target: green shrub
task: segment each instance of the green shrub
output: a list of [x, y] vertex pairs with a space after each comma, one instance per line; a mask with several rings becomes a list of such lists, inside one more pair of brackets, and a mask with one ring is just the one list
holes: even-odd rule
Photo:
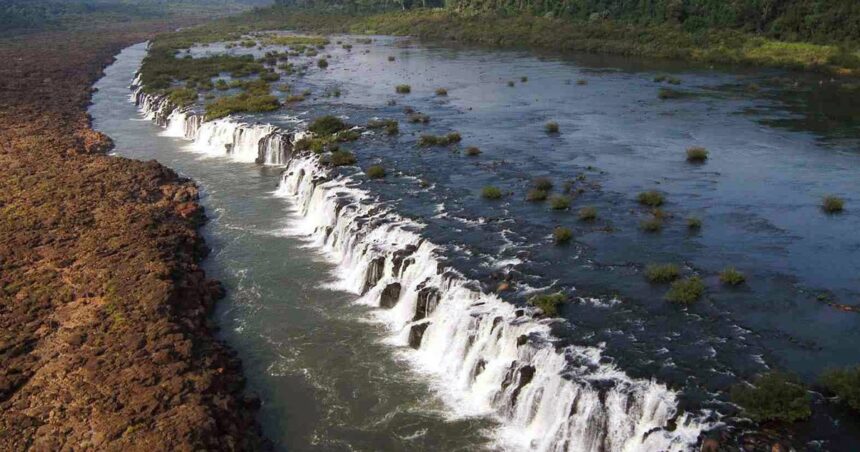
[[439, 136], [428, 134], [422, 134], [419, 138], [418, 145], [423, 147], [434, 146], [445, 146], [459, 142], [461, 138], [460, 134], [455, 131], [444, 136]]
[[205, 110], [205, 120], [211, 120], [221, 118], [233, 113], [265, 112], [276, 110], [281, 106], [277, 98], [268, 94], [254, 94], [246, 92], [232, 96], [221, 97], [206, 105]]
[[435, 94], [438, 96], [447, 96], [448, 94], [448, 93], [447, 89], [443, 88], [438, 88], [435, 90]]
[[664, 202], [664, 196], [660, 192], [653, 190], [649, 190], [651, 191], [642, 192], [638, 195], [637, 199], [639, 203], [648, 206], [652, 207], [656, 207], [661, 206]]
[[227, 90], [230, 88], [229, 84], [223, 79], [218, 79], [215, 84], [215, 88], [222, 91]]
[[838, 213], [843, 211], [844, 207], [844, 200], [838, 196], [829, 195], [825, 196], [822, 202], [822, 209], [827, 213]]
[[329, 163], [334, 166], [343, 166], [352, 165], [356, 163], [356, 158], [351, 152], [343, 150], [339, 150], [332, 152], [331, 156], [329, 159]]
[[705, 162], [708, 158], [709, 152], [703, 147], [698, 146], [689, 147], [686, 151], [686, 158], [688, 162], [695, 163], [701, 163]]
[[397, 122], [396, 122], [386, 125], [385, 130], [387, 135], [392, 136], [390, 135], [395, 135], [399, 133], [399, 126]]
[[643, 231], [651, 233], [655, 233], [661, 231], [663, 226], [663, 222], [662, 218], [653, 215], [650, 219], [645, 220], [640, 223], [640, 227]]
[[294, 103], [301, 102], [305, 100], [305, 96], [302, 94], [295, 94], [293, 95], [289, 95], [285, 100], [286, 103]]
[[499, 199], [502, 197], [502, 193], [500, 189], [496, 187], [492, 186], [487, 186], [482, 189], [481, 196], [486, 199]]
[[559, 133], [559, 124], [556, 122], [552, 121], [545, 124], [545, 131], [550, 134], [555, 134]]
[[529, 299], [529, 304], [538, 308], [548, 317], [554, 317], [558, 315], [558, 307], [567, 300], [567, 296], [559, 291], [558, 293], [552, 294], [536, 295]]
[[554, 239], [555, 243], [559, 245], [564, 244], [568, 242], [572, 239], [573, 235], [572, 231], [567, 228], [558, 226], [554, 229], [553, 234]]
[[276, 72], [272, 71], [265, 71], [260, 74], [260, 79], [265, 81], [268, 82], [272, 82], [277, 81], [280, 79], [280, 75]]
[[811, 398], [806, 389], [795, 379], [787, 375], [777, 372], [770, 372], [757, 377], [754, 386], [738, 385], [732, 388], [731, 397], [734, 402], [741, 406], [744, 414], [756, 422], [773, 421], [793, 422], [811, 417]]
[[368, 167], [366, 171], [367, 176], [372, 179], [378, 179], [386, 177], [386, 172], [384, 168], [380, 165], [373, 165]]
[[411, 86], [407, 84], [401, 84], [396, 86], [395, 91], [400, 94], [407, 94], [411, 93]]
[[430, 119], [429, 115], [414, 112], [407, 115], [407, 121], [411, 123], [418, 123], [425, 124], [429, 123]]
[[185, 88], [171, 88], [168, 92], [168, 99], [174, 104], [178, 106], [187, 106], [197, 101], [198, 97], [198, 93], [195, 89]]
[[533, 179], [532, 184], [535, 188], [539, 190], [548, 191], [553, 188], [553, 184], [552, 180], [547, 177], [540, 177]]
[[393, 124], [397, 125], [397, 121], [392, 119], [377, 119], [367, 122], [367, 128], [372, 129], [381, 129]]
[[821, 378], [822, 384], [830, 391], [839, 397], [840, 401], [859, 413], [860, 411], [860, 366], [856, 366], [852, 368], [826, 370]]
[[580, 209], [578, 213], [578, 216], [581, 221], [592, 221], [596, 220], [597, 216], [597, 209], [592, 206], [587, 206]]
[[331, 135], [348, 128], [348, 126], [344, 121], [337, 117], [332, 115], [324, 115], [326, 116], [319, 117], [314, 120], [308, 128], [309, 131], [317, 135]]
[[317, 66], [322, 69], [326, 69], [329, 65], [328, 61], [324, 58], [317, 60]]
[[542, 190], [537, 188], [533, 188], [528, 191], [526, 195], [526, 201], [539, 202], [544, 201], [548, 198], [548, 193], [546, 190]]
[[339, 132], [336, 136], [336, 141], [341, 142], [349, 142], [358, 140], [361, 136], [361, 132], [357, 130], [346, 130]]
[[478, 147], [472, 146], [466, 148], [465, 153], [466, 155], [471, 156], [477, 156], [481, 154], [481, 150]]
[[746, 279], [744, 274], [733, 267], [726, 267], [720, 274], [720, 281], [724, 284], [735, 286], [744, 283]]
[[686, 219], [687, 228], [693, 230], [697, 230], [701, 229], [702, 225], [702, 221], [699, 217], [691, 216]]
[[577, 81], [577, 85], [583, 86], [588, 84], [588, 80], [584, 79], [580, 79], [578, 80]]
[[674, 264], [669, 263], [665, 264], [653, 264], [646, 266], [645, 275], [648, 281], [654, 283], [668, 283], [677, 279], [680, 274], [680, 270], [678, 266]]
[[570, 198], [566, 196], [560, 195], [554, 195], [549, 199], [550, 207], [554, 210], [561, 210], [568, 209], [570, 205]]
[[448, 133], [445, 137], [445, 140], [447, 144], [459, 143], [462, 139], [460, 134], [457, 132], [450, 132], [452, 133]]
[[674, 281], [671, 285], [669, 290], [665, 296], [666, 300], [674, 303], [685, 304], [691, 304], [699, 299], [704, 293], [705, 287], [700, 278], [696, 276]]
[[662, 100], [675, 99], [683, 97], [683, 93], [679, 91], [665, 88], [661, 88], [658, 93], [658, 98]]

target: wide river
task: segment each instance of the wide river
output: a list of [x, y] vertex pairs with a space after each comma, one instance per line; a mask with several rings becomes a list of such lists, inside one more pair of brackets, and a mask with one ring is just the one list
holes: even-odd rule
[[[560, 311], [566, 323], [541, 323], [551, 334], [530, 327], [529, 340], [539, 343], [552, 336], [556, 348], [588, 371], [566, 373], [564, 380], [624, 388], [621, 415], [601, 389], [593, 394], [601, 428], [549, 425], [564, 412], [573, 413], [592, 402], [585, 391], [557, 413], [545, 407], [549, 386], [520, 397], [519, 406], [535, 402], [531, 413], [514, 413], [520, 386], [505, 403], [478, 384], [464, 386], [444, 360], [467, 362], [469, 346], [485, 339], [478, 319], [463, 351], [448, 343], [416, 352], [403, 342], [409, 329], [392, 331], [393, 320], [350, 286], [350, 267], [308, 229], [300, 179], [282, 179], [283, 166], [243, 162], [205, 152], [146, 119], [130, 99], [129, 86], [147, 50], [142, 43], [124, 50], [98, 83], [90, 111], [96, 128], [114, 138], [118, 156], [157, 160], [199, 183], [210, 222], [203, 231], [213, 252], [205, 263], [210, 276], [224, 281], [229, 294], [215, 312], [222, 338], [240, 353], [250, 388], [262, 398], [261, 418], [266, 435], [283, 450], [448, 450], [556, 448], [568, 441], [629, 447], [643, 430], [664, 424], [678, 406], [692, 413], [648, 445], [683, 449], [701, 428], [714, 427], [719, 415], [734, 413], [723, 394], [732, 384], [773, 367], [791, 371], [811, 383], [825, 367], [857, 364], [860, 314], [833, 307], [860, 303], [860, 154], [857, 125], [840, 106], [823, 108], [815, 102], [831, 95], [824, 79], [774, 71], [727, 70], [621, 59], [421, 46], [402, 38], [376, 37], [371, 44], [347, 36], [338, 38], [354, 44], [350, 51], [331, 44], [328, 70], [314, 69], [293, 84], [294, 91], [310, 89], [314, 98], [276, 113], [244, 118], [294, 131], [321, 114], [336, 114], [359, 126], [376, 117], [401, 120], [399, 137], [371, 133], [350, 145], [361, 168], [380, 162], [389, 171], [385, 181], [370, 181], [348, 168], [342, 190], [361, 190], [361, 203], [381, 206], [416, 224], [404, 228], [437, 245], [433, 255], [479, 293], [493, 293], [504, 279], [512, 286], [500, 296], [516, 306], [538, 291], [563, 290], [574, 297]], [[646, 263], [677, 262], [685, 274], [701, 274], [708, 294], [693, 307], [681, 308], [662, 299], [667, 286], [649, 284], [642, 275]], [[860, 444], [860, 424], [849, 418], [818, 408], [814, 420], [798, 434], [803, 445], [838, 450]], [[558, 193], [566, 181], [576, 195], [569, 213], [523, 200], [531, 180], [540, 175], [554, 180]], [[670, 216], [661, 233], [645, 233], [638, 226], [649, 214], [634, 199], [643, 190], [661, 190]], [[477, 158], [443, 148], [416, 148], [419, 133], [460, 132], [463, 147], [475, 145], [483, 151]], [[717, 274], [728, 265], [744, 271], [748, 282], [737, 289], [721, 286]], [[845, 213], [825, 215], [818, 206], [827, 193], [846, 199]], [[557, 224], [573, 229], [575, 240], [570, 246], [556, 247], [549, 236]], [[683, 159], [688, 146], [704, 146], [711, 152], [707, 164], [691, 165]], [[536, 388], [542, 371], [529, 386], [522, 370], [497, 369], [502, 380]], [[471, 380], [490, 379], [493, 360], [475, 357]], [[403, 111], [405, 105], [431, 117], [430, 124], [407, 124]], [[480, 190], [490, 184], [509, 194], [497, 202], [480, 198]], [[597, 208], [596, 222], [578, 221], [576, 212], [585, 205]], [[660, 100], [660, 87], [686, 92], [681, 99]], [[683, 220], [692, 215], [704, 221], [701, 230], [689, 232]], [[683, 80], [678, 86], [653, 81], [661, 73]], [[548, 120], [559, 123], [561, 134], [547, 134], [543, 128]], [[409, 82], [413, 94], [396, 95], [393, 86]], [[431, 326], [424, 341], [439, 344], [437, 326]], [[670, 406], [665, 419], [641, 413]], [[195, 56], [224, 48], [194, 49]], [[447, 88], [448, 96], [436, 96], [436, 88]], [[494, 303], [480, 298], [472, 306]]]

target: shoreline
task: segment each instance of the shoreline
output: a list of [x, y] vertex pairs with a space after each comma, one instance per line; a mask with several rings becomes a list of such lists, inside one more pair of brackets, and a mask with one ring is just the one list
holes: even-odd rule
[[260, 400], [245, 393], [240, 360], [216, 335], [210, 312], [224, 290], [218, 282], [207, 278], [199, 264], [208, 251], [199, 230], [205, 220], [195, 184], [154, 161], [145, 162], [107, 155], [113, 144], [110, 138], [92, 129], [88, 109], [93, 85], [121, 49], [176, 27], [176, 23], [138, 23], [101, 29], [98, 33], [46, 32], [0, 41], [0, 53], [10, 64], [1, 71], [0, 158], [6, 171], [0, 182], [0, 269], [1, 326], [0, 348], [5, 366], [0, 370], [0, 448], [7, 450], [72, 447], [121, 448], [144, 444], [157, 449], [267, 449], [255, 416]]

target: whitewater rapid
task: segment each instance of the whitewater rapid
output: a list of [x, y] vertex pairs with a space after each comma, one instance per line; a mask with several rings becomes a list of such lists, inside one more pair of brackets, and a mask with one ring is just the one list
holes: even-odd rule
[[285, 167], [276, 194], [290, 200], [302, 220], [290, 230], [326, 253], [337, 264], [338, 288], [357, 294], [357, 302], [373, 306], [391, 332], [390, 342], [402, 348], [416, 369], [429, 376], [453, 410], [475, 415], [490, 415], [499, 420], [498, 447], [511, 450], [562, 451], [586, 451], [693, 450], [702, 432], [714, 426], [702, 417], [679, 412], [677, 393], [654, 380], [632, 379], [612, 364], [601, 363], [601, 348], [560, 344], [550, 333], [550, 324], [560, 319], [542, 319], [534, 308], [514, 306], [493, 294], [483, 293], [476, 282], [468, 280], [455, 270], [440, 264], [439, 247], [421, 236], [422, 224], [401, 216], [389, 206], [383, 205], [353, 177], [338, 174], [320, 161], [316, 154], [293, 152], [293, 144], [307, 132], [282, 130], [269, 124], [247, 124], [228, 118], [205, 122], [200, 114], [172, 105], [168, 99], [144, 93], [138, 76], [132, 84], [132, 98], [146, 118], [165, 128], [165, 135], [187, 139], [191, 151], [230, 157], [236, 161]]

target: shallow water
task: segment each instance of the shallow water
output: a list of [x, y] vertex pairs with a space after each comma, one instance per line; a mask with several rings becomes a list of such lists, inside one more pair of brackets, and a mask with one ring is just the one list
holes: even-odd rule
[[[319, 93], [340, 88], [341, 98], [319, 97], [286, 111], [250, 118], [294, 129], [299, 121], [334, 112], [359, 125], [374, 117], [401, 119], [401, 135], [395, 139], [373, 134], [351, 145], [362, 167], [381, 162], [391, 175], [383, 181], [361, 184], [406, 217], [419, 219], [425, 226], [421, 235], [446, 248], [445, 261], [492, 292], [505, 274], [513, 276], [515, 290], [502, 295], [519, 304], [537, 288], [562, 289], [583, 298], [562, 308], [569, 325], [555, 327], [558, 335], [575, 344], [598, 346], [629, 375], [663, 381], [680, 390], [685, 405], [727, 409], [716, 395], [738, 380], [771, 367], [787, 368], [811, 380], [826, 366], [856, 364], [859, 315], [839, 311], [817, 300], [821, 294], [842, 304], [860, 300], [860, 211], [860, 157], [849, 126], [830, 137], [797, 117], [795, 98], [770, 82], [779, 72], [729, 72], [608, 58], [546, 56], [540, 59], [525, 53], [422, 47], [401, 39], [377, 37], [372, 44], [355, 43], [350, 53], [332, 44], [329, 70], [313, 70], [293, 86]], [[163, 130], [138, 118], [126, 87], [144, 51], [140, 46], [125, 51], [100, 84], [92, 111], [97, 127], [116, 139], [118, 153], [136, 158], [154, 158], [197, 180], [206, 192], [205, 205], [214, 219], [206, 234], [215, 251], [207, 266], [233, 290], [218, 312], [226, 339], [241, 353], [253, 388], [264, 397], [263, 420], [268, 434], [288, 448], [359, 449], [418, 447], [454, 449], [486, 444], [494, 423], [484, 417], [452, 419], [452, 405], [440, 402], [431, 387], [433, 380], [411, 372], [367, 309], [350, 303], [356, 296], [324, 288], [331, 268], [314, 249], [285, 231], [294, 219], [288, 202], [272, 196], [280, 170], [214, 159], [187, 152], [184, 141], [154, 137]], [[675, 262], [704, 275], [709, 294], [694, 306], [683, 310], [662, 300], [666, 287], [649, 285], [641, 274], [645, 263]], [[552, 212], [544, 205], [523, 201], [530, 179], [548, 175], [559, 189], [566, 180], [583, 189], [569, 212]], [[648, 212], [635, 203], [635, 194], [648, 188], [665, 192], [670, 218], [661, 234], [645, 234], [637, 228]], [[464, 137], [461, 147], [478, 145], [484, 153], [475, 159], [446, 148], [417, 148], [418, 133], [440, 134], [455, 130]], [[826, 438], [837, 448], [855, 442], [856, 426], [838, 427], [823, 415], [809, 439]], [[684, 81], [678, 89], [695, 95], [679, 100], [659, 101], [654, 75], [670, 72]], [[748, 283], [734, 290], [720, 286], [716, 273], [729, 264], [746, 272]], [[847, 212], [829, 217], [819, 210], [820, 197], [831, 192], [846, 198]], [[685, 163], [684, 148], [694, 145], [707, 146], [712, 156], [704, 166]], [[549, 235], [556, 224], [574, 229], [576, 244], [554, 247]], [[432, 117], [429, 125], [407, 125], [402, 108], [407, 105]], [[499, 202], [480, 199], [480, 188], [491, 183], [512, 194]], [[577, 222], [576, 211], [586, 205], [598, 207], [599, 219], [594, 223]], [[684, 217], [698, 215], [705, 225], [699, 233], [687, 232]], [[558, 121], [562, 134], [546, 135], [542, 124]], [[395, 84], [410, 83], [412, 95], [394, 95]], [[791, 130], [769, 126], [775, 119], [792, 124]], [[752, 83], [763, 86], [759, 91], [737, 89]], [[448, 88], [448, 97], [434, 96], [438, 87]], [[797, 79], [809, 85], [817, 82], [806, 76]], [[418, 177], [432, 184], [421, 188]]]

